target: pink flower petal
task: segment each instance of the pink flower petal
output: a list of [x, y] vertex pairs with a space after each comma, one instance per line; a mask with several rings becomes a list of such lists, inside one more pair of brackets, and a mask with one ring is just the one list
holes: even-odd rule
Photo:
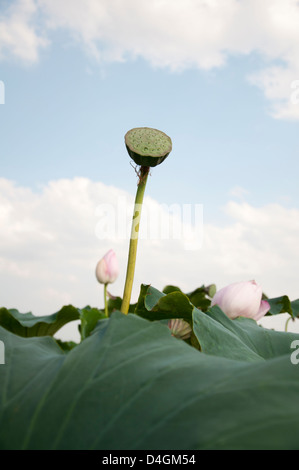
[[104, 284], [113, 283], [116, 279], [118, 277], [119, 271], [118, 263], [117, 258], [115, 253], [111, 248], [105, 255], [98, 263], [96, 267], [96, 275], [98, 282]]
[[263, 317], [270, 309], [270, 305], [267, 301], [263, 300], [262, 299], [259, 310], [255, 316], [254, 319], [257, 321]]

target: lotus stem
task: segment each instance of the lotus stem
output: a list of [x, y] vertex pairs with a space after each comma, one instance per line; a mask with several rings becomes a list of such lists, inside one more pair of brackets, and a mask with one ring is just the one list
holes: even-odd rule
[[149, 167], [145, 166], [141, 166], [139, 174], [139, 180], [136, 195], [134, 207], [130, 240], [128, 260], [126, 277], [123, 298], [121, 308], [121, 312], [128, 315], [129, 309], [134, 277], [136, 260], [138, 240], [142, 206], [143, 200], [147, 179], [149, 172]]
[[107, 294], [107, 283], [105, 283], [104, 286], [104, 298], [105, 312], [105, 316], [108, 317], [108, 309]]
[[292, 321], [292, 317], [289, 317], [286, 322], [285, 325], [285, 332], [289, 331], [288, 330], [288, 324], [290, 321], [291, 319]]

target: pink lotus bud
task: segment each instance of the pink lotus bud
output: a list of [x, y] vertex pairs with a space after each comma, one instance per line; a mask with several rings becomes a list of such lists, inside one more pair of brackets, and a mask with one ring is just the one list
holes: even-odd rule
[[270, 309], [270, 304], [266, 301], [262, 300], [262, 288], [253, 280], [251, 281], [239, 282], [231, 284], [217, 291], [212, 300], [211, 305], [218, 305], [221, 309], [229, 318], [233, 319], [237, 317], [242, 316], [254, 319], [256, 321], [263, 317]]
[[114, 250], [110, 249], [105, 255], [97, 264], [96, 269], [96, 277], [99, 283], [105, 284], [112, 283], [117, 279], [119, 272], [118, 262]]

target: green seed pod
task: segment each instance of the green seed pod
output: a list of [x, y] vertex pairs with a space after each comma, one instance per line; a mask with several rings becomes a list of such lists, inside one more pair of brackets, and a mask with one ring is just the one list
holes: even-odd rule
[[211, 284], [213, 285], [209, 285], [207, 288], [208, 290], [208, 294], [210, 298], [213, 298], [216, 292], [217, 291], [216, 286], [215, 284]]
[[149, 167], [154, 167], [163, 162], [172, 150], [172, 141], [166, 134], [159, 130], [145, 127], [131, 129], [125, 134], [125, 142], [127, 150], [130, 156], [135, 162], [137, 165]]

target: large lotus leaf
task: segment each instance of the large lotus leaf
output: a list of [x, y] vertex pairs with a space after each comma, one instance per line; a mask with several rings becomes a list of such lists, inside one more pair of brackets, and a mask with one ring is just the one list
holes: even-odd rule
[[213, 306], [206, 314], [194, 308], [193, 317], [193, 326], [194, 332], [199, 342], [201, 349], [205, 353], [239, 360], [252, 361], [262, 360], [284, 355], [290, 355], [292, 352], [291, 345], [293, 341], [299, 339], [299, 334], [280, 332], [264, 328], [251, 319], [243, 317], [239, 317], [233, 320], [229, 319], [218, 306]]
[[52, 336], [61, 328], [68, 323], [75, 320], [79, 320], [80, 316], [81, 310], [70, 305], [64, 307], [54, 314], [43, 316], [34, 316], [31, 312], [25, 313], [21, 313], [15, 309], [0, 308], [0, 326], [20, 336], [26, 337], [39, 336]]
[[267, 315], [276, 315], [282, 313], [289, 313], [293, 319], [294, 318], [299, 317], [299, 299], [293, 300], [295, 301], [290, 301], [289, 297], [285, 295], [280, 297], [270, 299], [266, 299], [270, 305], [270, 309]]
[[[77, 346], [66, 353], [61, 350], [52, 338], [22, 338], [0, 328], [0, 339], [5, 343], [5, 365], [0, 365], [0, 449], [67, 449], [142, 450], [231, 449], [299, 449], [299, 409], [297, 403], [299, 391], [299, 366], [292, 365], [289, 353], [265, 360], [249, 362], [206, 354], [171, 336], [169, 329], [158, 322], [151, 322], [131, 314], [126, 316], [115, 311], [109, 319], [100, 321], [93, 333]], [[219, 332], [219, 340], [225, 340], [225, 331]]]

